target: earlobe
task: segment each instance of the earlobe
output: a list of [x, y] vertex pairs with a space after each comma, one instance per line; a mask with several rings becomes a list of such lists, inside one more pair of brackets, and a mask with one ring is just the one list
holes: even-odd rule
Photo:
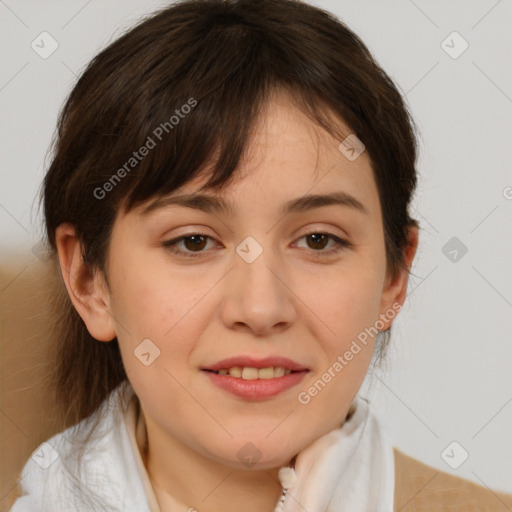
[[100, 341], [110, 341], [116, 337], [115, 325], [110, 310], [110, 297], [102, 275], [99, 271], [93, 272], [87, 264], [83, 261], [81, 244], [77, 238], [74, 226], [68, 223], [63, 223], [56, 228], [56, 241], [61, 271], [69, 296], [75, 308], [83, 320], [91, 336]]
[[394, 318], [405, 302], [409, 275], [409, 271], [411, 267], [417, 250], [419, 239], [419, 229], [415, 226], [411, 226], [408, 231], [408, 244], [404, 252], [404, 261], [407, 269], [400, 269], [396, 275], [386, 279], [386, 284], [382, 294], [381, 305], [380, 318], [385, 324], [384, 331], [390, 328]]

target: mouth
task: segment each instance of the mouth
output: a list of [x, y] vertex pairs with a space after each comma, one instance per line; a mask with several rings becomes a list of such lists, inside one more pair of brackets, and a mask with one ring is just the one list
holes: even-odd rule
[[237, 378], [249, 380], [260, 379], [269, 379], [282, 377], [291, 373], [307, 371], [308, 368], [291, 359], [279, 356], [271, 356], [259, 359], [249, 356], [237, 356], [222, 360], [201, 369], [207, 371], [214, 372], [220, 375], [226, 375]]
[[264, 400], [275, 396], [299, 384], [307, 373], [309, 369], [290, 359], [279, 357], [270, 357], [263, 359], [255, 359], [251, 357], [233, 357], [201, 369], [202, 373], [209, 377], [209, 381], [222, 390], [245, 400]]
[[204, 371], [215, 373], [219, 375], [223, 375], [246, 380], [267, 379], [279, 378], [292, 373], [298, 373], [298, 372], [281, 366], [260, 368], [250, 367], [233, 366], [229, 368], [223, 368], [218, 370], [204, 369]]

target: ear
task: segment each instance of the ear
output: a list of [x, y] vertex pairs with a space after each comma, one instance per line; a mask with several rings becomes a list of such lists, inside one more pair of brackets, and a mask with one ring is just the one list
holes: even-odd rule
[[390, 328], [394, 318], [399, 310], [405, 302], [408, 282], [409, 272], [418, 247], [419, 231], [418, 227], [414, 226], [410, 226], [408, 230], [408, 244], [404, 252], [404, 259], [407, 269], [400, 269], [395, 276], [389, 275], [387, 276], [381, 299], [380, 318], [385, 324], [384, 328], [379, 330], [385, 331]]
[[91, 272], [90, 266], [83, 262], [81, 244], [77, 238], [74, 226], [68, 223], [61, 223], [56, 230], [56, 242], [62, 275], [71, 301], [84, 322], [91, 336], [100, 341], [110, 341], [116, 337], [115, 324], [110, 312], [110, 296], [102, 273], [96, 270]]

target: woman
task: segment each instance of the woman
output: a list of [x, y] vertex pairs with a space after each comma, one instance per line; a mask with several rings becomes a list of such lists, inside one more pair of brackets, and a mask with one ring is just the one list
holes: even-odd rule
[[512, 504], [511, 498], [429, 468], [392, 448], [370, 406], [358, 393], [373, 358], [383, 355], [393, 322], [406, 298], [408, 275], [418, 244], [418, 224], [407, 212], [416, 184], [416, 143], [413, 122], [396, 87], [356, 35], [331, 15], [304, 3], [287, 0], [240, 1], [190, 0], [171, 5], [136, 26], [94, 58], [74, 88], [60, 116], [54, 157], [44, 181], [43, 200], [48, 242], [59, 265], [67, 294], [56, 353], [55, 391], [71, 427], [39, 446], [23, 469], [20, 496], [10, 511], [48, 510], [219, 511], [298, 511], [489, 510]]

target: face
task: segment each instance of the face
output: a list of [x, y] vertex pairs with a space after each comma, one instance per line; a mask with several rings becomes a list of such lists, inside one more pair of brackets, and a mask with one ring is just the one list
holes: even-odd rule
[[[196, 202], [194, 207], [168, 202], [144, 211], [154, 200], [116, 218], [108, 258], [110, 292], [108, 303], [128, 377], [141, 402], [149, 437], [181, 445], [212, 461], [243, 469], [247, 455], [258, 461], [256, 467], [263, 469], [283, 464], [317, 438], [341, 425], [369, 367], [375, 337], [360, 338], [393, 306], [397, 293], [387, 276], [381, 210], [369, 157], [365, 151], [352, 162], [338, 148], [340, 142], [316, 126], [284, 97], [275, 96], [252, 135], [250, 148], [233, 183], [221, 193], [199, 192], [204, 175], [174, 193], [172, 197], [201, 193], [230, 206], [232, 211], [197, 207], [211, 202]], [[336, 194], [341, 202], [304, 201], [308, 196]]]

